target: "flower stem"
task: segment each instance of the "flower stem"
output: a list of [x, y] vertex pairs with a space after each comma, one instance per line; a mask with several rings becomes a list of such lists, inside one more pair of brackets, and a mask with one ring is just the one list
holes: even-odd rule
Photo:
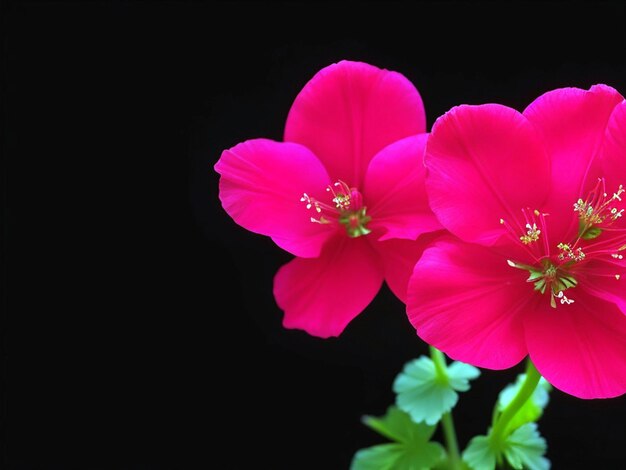
[[509, 423], [520, 409], [532, 395], [537, 387], [541, 376], [529, 358], [528, 358], [525, 379], [517, 394], [513, 399], [497, 417], [494, 422], [491, 434], [491, 442], [498, 448], [502, 447], [506, 438], [506, 433]]
[[450, 467], [451, 470], [461, 470], [462, 468], [461, 459], [459, 451], [455, 429], [451, 412], [446, 412], [442, 417], [441, 422], [449, 457]]
[[447, 366], [445, 356], [442, 352], [435, 348], [430, 345], [430, 355], [435, 367], [436, 372], [439, 379], [447, 382], [447, 371], [446, 373]]
[[[450, 470], [462, 470], [462, 464], [453, 420], [451, 412], [446, 412], [441, 419], [441, 423], [449, 458]], [[430, 349], [430, 354], [436, 369], [437, 375], [440, 380], [448, 380], [446, 369], [447, 366], [445, 357], [443, 353], [437, 349], [431, 346]]]

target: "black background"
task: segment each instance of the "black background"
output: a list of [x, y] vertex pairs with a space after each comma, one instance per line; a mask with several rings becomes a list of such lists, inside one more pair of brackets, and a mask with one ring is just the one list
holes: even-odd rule
[[[209, 468], [346, 469], [356, 449], [383, 441], [359, 423], [363, 413], [381, 414], [392, 401], [391, 382], [404, 363], [426, 351], [405, 318], [402, 305], [385, 288], [367, 310], [350, 325], [340, 339], [321, 340], [281, 328], [281, 313], [271, 297], [272, 275], [290, 257], [265, 238], [238, 228], [222, 211], [217, 198], [217, 177], [211, 169], [223, 149], [254, 136], [280, 139], [287, 111], [298, 91], [317, 70], [340, 59], [362, 60], [403, 73], [421, 90], [429, 124], [455, 104], [497, 102], [522, 109], [539, 94], [556, 87], [607, 83], [626, 93], [626, 7], [618, 2], [570, 3], [369, 2], [365, 3], [3, 2], [3, 38], [4, 271], [5, 287], [3, 411], [4, 463], [13, 469], [104, 469]], [[626, 468], [626, 400], [581, 401], [556, 391], [541, 423], [554, 469]], [[485, 430], [497, 391], [520, 370], [485, 372], [454, 410], [461, 444]]]

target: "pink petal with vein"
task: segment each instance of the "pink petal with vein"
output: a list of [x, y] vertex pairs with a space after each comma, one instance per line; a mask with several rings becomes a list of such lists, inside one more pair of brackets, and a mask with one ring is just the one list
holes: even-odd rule
[[285, 141], [296, 142], [307, 146], [321, 159], [333, 180], [341, 179], [351, 186], [361, 187], [368, 164], [377, 152], [392, 142], [411, 135], [425, 132], [425, 114], [421, 97], [413, 85], [401, 74], [380, 69], [371, 65], [359, 62], [342, 61], [322, 69], [310, 80], [297, 97], [289, 113], [285, 131]]
[[371, 206], [368, 206], [368, 213], [372, 218], [369, 228], [383, 230], [380, 240], [399, 238], [414, 240], [423, 233], [441, 229], [441, 225], [428, 205], [424, 182], [425, 170], [423, 163], [423, 156], [428, 134], [422, 134], [400, 140], [386, 147], [378, 153], [370, 163], [364, 185], [364, 201], [373, 201]]
[[582, 290], [576, 289], [569, 295], [576, 300], [573, 304], [551, 308], [547, 302], [539, 302], [538, 308], [531, 310], [525, 319], [526, 340], [531, 359], [541, 374], [555, 387], [567, 393], [580, 398], [610, 398], [626, 393], [626, 318], [615, 305], [591, 296]]
[[438, 231], [421, 235], [417, 240], [390, 239], [386, 241], [378, 242], [374, 245], [380, 256], [381, 261], [384, 267], [385, 280], [392, 291], [399, 299], [406, 303], [408, 283], [413, 271], [415, 265], [421, 256], [425, 248], [429, 246], [432, 241], [441, 236], [444, 231]]
[[225, 210], [239, 225], [253, 232], [269, 236], [282, 248], [297, 256], [306, 257], [318, 256], [326, 240], [336, 232], [330, 226], [311, 223], [310, 219], [313, 214], [300, 199], [304, 191], [319, 198], [326, 197], [324, 190], [329, 183], [329, 178], [322, 164], [311, 151], [299, 144], [287, 143], [279, 143], [265, 139], [257, 139], [244, 142], [224, 152], [214, 168], [221, 176], [219, 186], [219, 195]]
[[513, 109], [494, 104], [477, 106], [460, 106], [453, 109], [437, 120], [427, 144], [425, 162], [427, 168], [426, 187], [432, 209], [445, 227], [463, 240], [492, 246], [505, 232], [500, 219], [515, 220], [521, 216], [521, 209], [529, 207], [533, 209], [541, 207], [549, 189], [550, 173], [549, 161], [535, 130], [525, 117]]
[[425, 251], [416, 265], [408, 287], [407, 311], [409, 319], [423, 340], [443, 351], [454, 359], [481, 367], [493, 369], [503, 369], [511, 367], [521, 361], [528, 354], [524, 340], [523, 319], [526, 307], [533, 293], [532, 286], [525, 282], [528, 273], [508, 266], [505, 258], [494, 254], [490, 249], [449, 237], [438, 241]]
[[336, 237], [328, 244], [320, 257], [313, 259], [296, 258], [280, 268], [274, 279], [274, 294], [278, 305], [285, 313], [283, 324], [286, 328], [302, 329], [312, 335], [324, 338], [339, 335], [351, 320], [364, 310], [373, 299], [382, 285], [383, 277], [377, 256], [364, 238], [350, 239], [343, 237]]

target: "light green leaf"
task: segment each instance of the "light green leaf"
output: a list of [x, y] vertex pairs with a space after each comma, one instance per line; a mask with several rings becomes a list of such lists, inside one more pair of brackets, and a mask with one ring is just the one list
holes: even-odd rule
[[440, 420], [442, 415], [452, 409], [458, 401], [457, 391], [467, 391], [469, 387], [469, 381], [479, 376], [480, 372], [477, 368], [458, 362], [454, 362], [443, 369], [443, 374], [438, 373], [434, 363], [430, 358], [423, 356], [406, 364], [402, 372], [397, 377], [393, 385], [393, 390], [397, 394], [396, 403], [399, 408], [408, 413], [414, 422], [425, 422], [431, 425], [435, 424]]
[[515, 430], [507, 439], [507, 445], [504, 450], [504, 456], [512, 467], [517, 470], [525, 469], [532, 470], [548, 470], [550, 467], [550, 463], [547, 459], [543, 457], [547, 449], [546, 440], [539, 435], [536, 423], [528, 423]]
[[448, 470], [452, 469], [459, 468], [459, 470], [472, 470], [467, 464], [466, 462], [460, 461], [460, 468], [458, 466], [459, 462], [454, 462], [454, 464], [448, 456], [446, 458], [438, 462], [433, 468], [433, 470]]
[[408, 414], [393, 406], [388, 408], [386, 415], [380, 418], [365, 416], [363, 419], [364, 424], [388, 438], [401, 443], [410, 444], [418, 442], [425, 442], [429, 441], [436, 427], [422, 423], [417, 423], [413, 422]]
[[445, 452], [441, 444], [428, 442], [435, 430], [435, 426], [430, 426], [423, 423], [414, 423], [408, 415], [395, 407], [390, 407], [383, 418], [365, 417], [363, 421], [366, 425], [383, 435], [395, 441], [394, 443], [379, 445], [358, 451], [355, 455], [351, 465], [351, 470], [429, 470], [445, 457]]
[[360, 450], [356, 453], [351, 466], [351, 470], [430, 470], [442, 457], [443, 450], [439, 444], [433, 443], [425, 443], [418, 448], [411, 448], [401, 444], [383, 444]]
[[489, 440], [487, 436], [477, 436], [472, 439], [462, 455], [463, 460], [467, 463], [470, 468], [474, 470], [494, 470], [496, 466], [496, 452], [491, 447]]
[[478, 436], [472, 439], [462, 456], [464, 461], [474, 470], [495, 470], [497, 461], [501, 461], [503, 455], [514, 470], [549, 470], [550, 462], [544, 457], [547, 447], [545, 440], [539, 435], [536, 423], [527, 423], [518, 428], [506, 438], [502, 448], [498, 448], [492, 441], [489, 436]]
[[351, 466], [351, 470], [392, 470], [397, 468], [397, 463], [404, 451], [405, 446], [398, 444], [383, 444], [360, 450], [354, 456]]
[[[543, 410], [547, 405], [549, 401], [549, 393], [553, 387], [542, 377], [532, 396], [520, 409], [515, 415], [507, 427], [508, 430], [514, 430], [527, 423], [536, 421], [543, 415]], [[501, 391], [498, 398], [498, 410], [502, 412], [505, 408], [513, 399], [517, 394], [525, 379], [526, 374], [520, 374], [514, 384], [510, 384]]]
[[450, 364], [447, 368], [447, 373], [450, 385], [453, 389], [460, 392], [464, 392], [470, 389], [469, 379], [470, 380], [477, 378], [480, 374], [480, 370], [473, 366], [461, 362], [455, 361]]

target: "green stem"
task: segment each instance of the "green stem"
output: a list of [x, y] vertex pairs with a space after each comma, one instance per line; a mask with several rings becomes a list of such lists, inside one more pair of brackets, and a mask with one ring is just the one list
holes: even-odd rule
[[527, 363], [526, 376], [524, 381], [520, 389], [517, 394], [496, 419], [491, 434], [491, 441], [499, 448], [503, 447], [506, 437], [506, 433], [509, 423], [520, 409], [533, 394], [539, 382], [541, 375], [529, 359]]
[[441, 421], [445, 441], [448, 452], [451, 470], [461, 470], [462, 468], [461, 459], [458, 446], [454, 424], [451, 412], [443, 414]]
[[442, 352], [435, 348], [431, 346], [429, 346], [431, 358], [435, 366], [436, 373], [438, 378], [444, 382], [448, 382], [447, 370], [447, 366], [445, 356]]
[[[441, 423], [449, 459], [451, 470], [462, 470], [462, 464], [453, 420], [451, 412], [449, 412], [442, 415]], [[431, 358], [435, 366], [436, 372], [439, 379], [446, 382], [448, 381], [446, 360], [444, 355], [442, 352], [431, 346], [430, 351]]]

